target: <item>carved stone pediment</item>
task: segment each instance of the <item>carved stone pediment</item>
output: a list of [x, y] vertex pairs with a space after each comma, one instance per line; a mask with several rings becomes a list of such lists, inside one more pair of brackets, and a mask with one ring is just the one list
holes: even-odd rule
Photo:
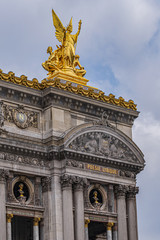
[[142, 154], [134, 143], [127, 137], [123, 135], [125, 134], [119, 134], [119, 131], [110, 130], [109, 131], [107, 127], [103, 132], [101, 128], [97, 127], [97, 131], [95, 127], [90, 129], [90, 131], [83, 131], [83, 133], [79, 134], [78, 137], [73, 137], [68, 143], [66, 147], [67, 149], [71, 151], [84, 153], [96, 156], [101, 157], [108, 159], [111, 159], [123, 162], [127, 162], [137, 164], [144, 164], [144, 160]]

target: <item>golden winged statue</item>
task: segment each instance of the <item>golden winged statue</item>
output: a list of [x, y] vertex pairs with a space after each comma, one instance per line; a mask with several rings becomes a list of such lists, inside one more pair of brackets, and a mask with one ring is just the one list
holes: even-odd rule
[[53, 52], [52, 48], [50, 45], [47, 50], [47, 51], [50, 55], [47, 61], [46, 61], [41, 65], [45, 68], [44, 69], [48, 71], [48, 79], [52, 79], [55, 75], [57, 73], [63, 73], [74, 76], [77, 76], [81, 78], [85, 75], [86, 72], [79, 62], [79, 56], [75, 54], [76, 46], [79, 34], [80, 34], [81, 26], [82, 22], [81, 20], [79, 21], [78, 30], [76, 34], [71, 34], [72, 32], [72, 17], [67, 27], [65, 28], [56, 14], [52, 8], [52, 10], [53, 24], [55, 28], [55, 35], [57, 39], [61, 44], [62, 45], [57, 46], [56, 44], [57, 49]]

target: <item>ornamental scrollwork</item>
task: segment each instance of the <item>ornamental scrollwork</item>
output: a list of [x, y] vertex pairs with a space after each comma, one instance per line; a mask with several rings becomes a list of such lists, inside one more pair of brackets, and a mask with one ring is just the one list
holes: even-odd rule
[[9, 171], [4, 169], [0, 169], [0, 182], [5, 182], [6, 180], [9, 176]]
[[37, 128], [38, 126], [38, 114], [32, 111], [28, 111], [24, 109], [24, 106], [18, 106], [17, 108], [6, 105], [4, 105], [3, 108], [4, 116], [4, 120], [15, 124], [18, 127], [22, 129], [29, 128], [27, 127], [32, 127]]
[[138, 160], [134, 153], [131, 151], [127, 145], [117, 138], [106, 133], [100, 132], [88, 132], [90, 133], [85, 133], [81, 135], [74, 140], [69, 144], [69, 149], [82, 152], [85, 153], [90, 153], [95, 155], [102, 156], [110, 158], [120, 159], [132, 162], [138, 162]]

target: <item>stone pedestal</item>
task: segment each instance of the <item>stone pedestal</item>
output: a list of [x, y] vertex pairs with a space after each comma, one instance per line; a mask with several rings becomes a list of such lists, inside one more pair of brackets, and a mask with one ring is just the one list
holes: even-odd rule
[[126, 193], [126, 187], [122, 185], [118, 185], [120, 186], [116, 186], [115, 193], [116, 191], [117, 199], [117, 205], [118, 221], [118, 240], [128, 240], [127, 232], [127, 228], [126, 211], [126, 197], [125, 199]]
[[74, 240], [74, 232], [73, 215], [73, 207], [72, 190], [72, 184], [73, 180], [71, 176], [64, 174], [61, 179], [62, 186], [63, 210], [63, 224], [64, 234], [63, 239], [66, 240]]
[[85, 240], [89, 240], [88, 226], [88, 225], [90, 222], [90, 220], [89, 219], [85, 219]]
[[13, 219], [13, 214], [7, 214], [7, 240], [12, 240], [12, 234], [11, 223], [12, 217]]
[[74, 185], [74, 196], [75, 212], [74, 216], [75, 222], [75, 240], [84, 240], [85, 236], [84, 238], [84, 204], [83, 187], [83, 179], [80, 179], [80, 181]]
[[40, 218], [36, 217], [33, 219], [33, 240], [39, 240], [39, 224]]
[[128, 232], [129, 240], [138, 240], [137, 221], [137, 217], [136, 200], [136, 194], [138, 193], [138, 189], [139, 188], [130, 186], [127, 194], [127, 203], [128, 219]]

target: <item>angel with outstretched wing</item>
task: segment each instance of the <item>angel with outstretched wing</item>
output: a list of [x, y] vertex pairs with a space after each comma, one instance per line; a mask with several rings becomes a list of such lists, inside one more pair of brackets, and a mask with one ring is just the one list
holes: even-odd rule
[[73, 67], [73, 63], [75, 58], [75, 49], [78, 38], [81, 29], [81, 25], [82, 23], [80, 19], [79, 23], [78, 30], [76, 34], [74, 35], [70, 34], [72, 33], [72, 17], [67, 28], [65, 28], [56, 14], [52, 8], [53, 23], [56, 30], [55, 33], [55, 35], [58, 41], [62, 43], [62, 57], [64, 66], [66, 66]]

